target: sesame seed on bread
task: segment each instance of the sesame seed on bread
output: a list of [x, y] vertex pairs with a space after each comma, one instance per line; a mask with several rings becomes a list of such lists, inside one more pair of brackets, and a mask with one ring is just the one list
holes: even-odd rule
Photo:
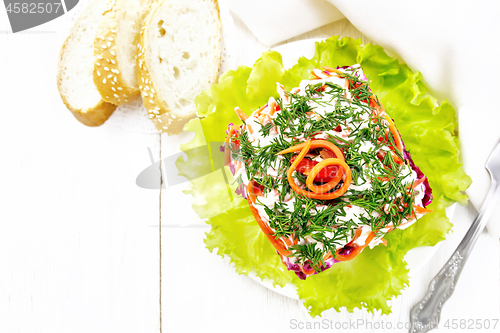
[[196, 116], [194, 99], [203, 90], [208, 88], [217, 81], [221, 54], [221, 25], [218, 4], [216, 0], [159, 0], [153, 6], [145, 21], [140, 34], [137, 58], [138, 80], [143, 101], [150, 118], [158, 130], [173, 135], [181, 132], [185, 123]]
[[97, 60], [94, 65], [94, 70], [93, 74], [94, 82], [103, 99], [108, 102], [113, 104], [120, 105], [134, 99], [140, 95], [137, 82], [136, 59], [139, 34], [145, 17], [149, 11], [151, 5], [154, 0], [116, 0], [116, 4], [113, 8], [113, 10], [108, 12], [98, 27], [94, 44], [94, 54]]
[[67, 107], [79, 121], [88, 126], [98, 126], [103, 124], [110, 116], [114, 112], [116, 105], [104, 101], [95, 86], [93, 80], [93, 71], [95, 62], [93, 45], [97, 28], [107, 12], [109, 12], [114, 4], [114, 0], [96, 0], [89, 5], [80, 16], [72, 28], [61, 49], [57, 74], [57, 83], [60, 95], [63, 101]]

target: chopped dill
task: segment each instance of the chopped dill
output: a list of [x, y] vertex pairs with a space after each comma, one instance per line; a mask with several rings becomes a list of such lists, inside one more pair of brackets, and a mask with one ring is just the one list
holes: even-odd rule
[[[340, 75], [348, 80], [349, 88], [330, 82], [323, 82], [307, 85], [302, 93], [287, 93], [289, 103], [276, 99], [280, 109], [272, 121], [260, 127], [257, 132], [260, 139], [256, 139], [243, 129], [239, 135], [240, 149], [233, 151], [234, 159], [243, 161], [248, 180], [259, 184], [265, 197], [276, 198], [270, 206], [270, 200], [261, 200], [257, 197], [256, 203], [267, 216], [275, 238], [287, 238], [300, 240], [288, 248], [299, 264], [309, 263], [310, 267], [318, 268], [327, 252], [334, 253], [354, 237], [355, 231], [362, 225], [369, 225], [377, 238], [381, 229], [388, 226], [397, 227], [405, 218], [412, 216], [414, 195], [411, 184], [411, 168], [396, 146], [395, 141], [383, 117], [378, 117], [373, 106], [380, 105], [365, 81], [361, 80], [353, 70], [348, 69]], [[336, 145], [343, 153], [352, 174], [352, 184], [340, 198], [325, 201], [308, 198], [294, 192], [286, 178], [295, 153], [276, 155], [281, 151], [302, 142], [319, 137]], [[307, 175], [294, 171], [293, 178], [299, 186], [305, 187]], [[352, 207], [358, 207], [355, 213], [349, 213]], [[313, 163], [313, 158], [305, 156]], [[319, 155], [319, 150], [312, 154]], [[404, 162], [398, 164], [396, 160]]]

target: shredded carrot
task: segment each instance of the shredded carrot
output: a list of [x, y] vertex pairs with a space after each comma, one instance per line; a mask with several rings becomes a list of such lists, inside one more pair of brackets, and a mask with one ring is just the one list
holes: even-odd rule
[[370, 98], [369, 104], [372, 108], [376, 109], [379, 113], [380, 114], [384, 113], [385, 111], [384, 107], [378, 101], [378, 100], [375, 95], [371, 95]]
[[[289, 103], [290, 99], [288, 94], [285, 90], [284, 86], [278, 82], [277, 81], [277, 85], [278, 93], [283, 97], [283, 101], [287, 103]], [[281, 93], [278, 91], [281, 90]]]
[[[293, 189], [297, 192], [298, 191], [294, 189], [294, 187], [298, 189], [299, 189], [292, 177], [293, 172], [300, 162], [308, 152], [311, 146], [311, 140], [307, 141], [305, 144], [297, 157], [293, 162], [290, 168], [289, 168], [287, 176], [289, 181], [292, 188]], [[279, 154], [282, 152], [278, 153]], [[294, 185], [291, 184], [293, 183]]]
[[273, 235], [273, 231], [269, 227], [261, 218], [259, 213], [253, 205], [254, 201], [252, 202], [251, 196], [255, 201], [255, 197], [253, 197], [253, 192], [252, 187], [250, 182], [248, 188], [247, 186], [248, 200], [251, 211], [259, 226], [268, 239], [276, 250], [283, 256], [288, 256], [292, 254], [292, 252], [287, 250], [284, 244], [280, 243]]
[[[379, 112], [376, 116], [383, 116], [389, 124], [389, 131], [393, 136], [396, 147], [403, 154], [403, 145], [401, 137], [398, 132], [393, 121], [385, 112], [384, 108], [378, 101], [375, 95], [371, 95], [369, 103], [371, 107], [375, 108]], [[392, 153], [393, 158], [396, 163], [400, 165], [405, 162], [396, 154]], [[386, 140], [387, 138], [387, 133], [386, 134]]]
[[386, 181], [386, 182], [390, 181], [395, 178], [394, 176], [390, 175], [388, 176], [390, 177], [377, 177], [378, 180]]
[[322, 66], [323, 70], [330, 72], [339, 74], [343, 74], [343, 72], [337, 69], [331, 68], [332, 67]]
[[250, 117], [244, 113], [239, 107], [235, 107], [234, 110], [237, 115], [242, 121], [245, 121]]
[[[344, 160], [344, 156], [341, 150], [336, 146], [332, 143], [326, 140], [313, 140], [312, 139], [310, 148], [312, 149], [317, 148], [325, 148], [329, 150], [333, 153], [334, 153], [336, 158], [343, 160]], [[302, 150], [305, 147], [306, 143], [301, 143], [281, 151], [276, 154], [285, 154]]]
[[[289, 256], [292, 252], [288, 251], [284, 245], [276, 239], [273, 235], [273, 231], [269, 227], [262, 219], [258, 211], [252, 204], [256, 202], [255, 193], [254, 194], [253, 180], [247, 184], [247, 192], [248, 202], [253, 215], [259, 226], [262, 231], [267, 237], [276, 250], [283, 256]], [[287, 238], [282, 240], [282, 242], [289, 246], [293, 245], [298, 243], [298, 239], [291, 239]]]
[[247, 124], [246, 127], [249, 131], [251, 135], [252, 134], [254, 133], [254, 132], [251, 126]]
[[413, 206], [414, 209], [417, 214], [426, 214], [432, 212], [433, 210], [418, 206]]
[[260, 121], [263, 125], [269, 122], [271, 122], [271, 119], [269, 115], [268, 114], [264, 114], [261, 119]]
[[[375, 235], [374, 232], [370, 232], [370, 233], [365, 241], [365, 244], [361, 246], [354, 246], [354, 248], [351, 253], [347, 254], [349, 255], [343, 255], [339, 253], [342, 252], [343, 248], [338, 250], [336, 253], [336, 259], [340, 261], [348, 261], [353, 259], [371, 242]], [[345, 246], [351, 246], [357, 238], [359, 238], [361, 234], [361, 228], [359, 228], [356, 232], [356, 233], [355, 237]]]
[[[407, 221], [408, 220], [411, 220], [416, 219], [415, 213], [423, 215], [429, 213], [433, 211], [432, 209], [429, 209], [422, 207], [414, 205], [413, 208], [413, 210], [411, 214], [406, 216]], [[407, 223], [408, 222], [400, 224], [400, 226], [401, 226]]]
[[[312, 144], [311, 139], [305, 143], [305, 144], [297, 157], [292, 164], [287, 173], [287, 179], [292, 189], [297, 193], [306, 197], [314, 199], [327, 200], [331, 200], [336, 198], [344, 194], [347, 189], [351, 184], [352, 176], [350, 168], [345, 169], [345, 177], [344, 184], [341, 188], [334, 192], [328, 193], [316, 193], [304, 190], [299, 187], [295, 182], [293, 178], [293, 173], [298, 165], [302, 160], [309, 150]], [[323, 141], [321, 140], [312, 140], [315, 141]], [[303, 144], [299, 144], [298, 146]], [[291, 147], [293, 148], [297, 146]]]
[[395, 152], [391, 151], [391, 154], [395, 163], [399, 165], [403, 164], [404, 162]]
[[[336, 251], [335, 259], [342, 261], [348, 261], [353, 259], [362, 252], [363, 249], [372, 241], [376, 234], [373, 232], [370, 233], [365, 241], [364, 245], [360, 246], [354, 245], [354, 241], [360, 237], [362, 232], [361, 228], [356, 230], [354, 238], [342, 248]], [[344, 249], [345, 246], [354, 247], [353, 251], [349, 255], [344, 255], [340, 254]], [[331, 252], [330, 252], [325, 255], [323, 259], [324, 261], [334, 257]], [[384, 245], [387, 246], [387, 241], [382, 238], [381, 240]], [[388, 232], [394, 229], [392, 226]]]
[[273, 116], [276, 110], [277, 103], [273, 100], [272, 101], [270, 100], [269, 106], [270, 108], [269, 115]]
[[300, 265], [300, 268], [303, 273], [308, 276], [313, 274], [315, 272], [314, 268], [312, 268], [308, 271], [302, 266], [304, 265]]
[[312, 79], [323, 79], [317, 75], [313, 69], [310, 73], [315, 77]]
[[249, 182], [247, 186], [248, 199], [252, 204], [256, 202], [256, 199], [253, 193], [253, 186], [252, 182]]
[[260, 116], [262, 111], [267, 107], [267, 104], [261, 107], [257, 110], [255, 112], [256, 117]]
[[396, 144], [396, 148], [401, 152], [403, 152], [403, 146], [401, 138], [396, 128], [394, 123], [390, 117], [386, 114], [384, 114], [385, 119], [386, 119], [389, 124], [389, 130], [393, 136], [394, 140]]
[[[334, 188], [340, 181], [344, 173], [346, 174], [350, 172], [349, 166], [343, 161], [339, 159], [335, 158], [327, 158], [320, 162], [312, 168], [306, 180], [306, 186], [313, 192], [322, 194], [327, 192]], [[313, 182], [315, 178], [321, 170], [325, 167], [331, 165], [336, 165], [340, 167], [340, 170], [346, 170], [343, 172], [337, 172], [333, 179], [327, 183], [322, 185], [314, 185]], [[345, 182], [341, 189], [345, 188], [342, 193], [343, 194], [347, 189], [350, 185]]]
[[420, 185], [421, 184], [426, 180], [426, 176], [423, 176], [423, 177], [413, 182], [413, 185], [410, 187], [413, 189]]
[[293, 236], [289, 236], [291, 237], [285, 238], [283, 239], [285, 244], [289, 247], [290, 246], [294, 245], [298, 243], [298, 239], [297, 238], [293, 238]]

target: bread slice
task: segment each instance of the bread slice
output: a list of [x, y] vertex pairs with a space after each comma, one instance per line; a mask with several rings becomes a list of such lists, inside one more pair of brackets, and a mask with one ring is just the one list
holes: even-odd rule
[[93, 45], [97, 28], [106, 13], [111, 10], [115, 0], [96, 0], [88, 6], [80, 16], [71, 30], [61, 49], [57, 74], [57, 82], [59, 91], [62, 99], [67, 107], [79, 121], [88, 126], [98, 126], [103, 124], [115, 110], [116, 105], [104, 101], [95, 86], [93, 80], [93, 70], [95, 61]]
[[208, 88], [217, 81], [221, 54], [221, 24], [218, 4], [216, 0], [159, 0], [152, 8], [145, 22], [140, 38], [137, 60], [139, 77], [139, 86], [145, 107], [148, 111], [149, 117], [158, 129], [171, 135], [180, 133], [185, 123], [195, 116], [195, 108], [194, 99], [203, 90]]
[[94, 83], [102, 97], [105, 101], [113, 104], [120, 105], [134, 99], [140, 95], [137, 79], [136, 63], [137, 47], [140, 31], [145, 18], [154, 0], [116, 0], [116, 4], [110, 12], [106, 13], [105, 18], [100, 24], [97, 30], [94, 45], [94, 54], [97, 59], [95, 63], [93, 75]]

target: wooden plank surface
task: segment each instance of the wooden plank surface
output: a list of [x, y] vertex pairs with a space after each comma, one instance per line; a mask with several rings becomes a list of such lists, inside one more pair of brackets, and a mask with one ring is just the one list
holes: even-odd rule
[[160, 327], [159, 303], [159, 190], [147, 190], [136, 186], [136, 177], [150, 162], [147, 147], [151, 147], [159, 160], [159, 134], [148, 135], [127, 132], [119, 128], [105, 125], [99, 128], [89, 128], [79, 123], [62, 104], [56, 86], [56, 70], [61, 34], [68, 34], [64, 31], [44, 33], [0, 34], [0, 83], [2, 119], [0, 123], [0, 189], [2, 198], [0, 212], [0, 332], [158, 332]]
[[[394, 328], [398, 322], [407, 323], [409, 309], [423, 296], [428, 284], [454, 249], [475, 214], [471, 207], [458, 207], [454, 231], [429, 263], [411, 278], [411, 285], [393, 304], [394, 313], [389, 316], [372, 315], [360, 310], [353, 313], [326, 311], [322, 318], [311, 319], [300, 302], [279, 295], [244, 276], [237, 275], [227, 262], [204, 248], [203, 239], [207, 228], [191, 209], [191, 198], [182, 192], [186, 184], [179, 184], [162, 190], [154, 189], [143, 189], [136, 185], [136, 177], [151, 164], [148, 147], [156, 161], [179, 152], [179, 143], [189, 141], [189, 134], [173, 137], [128, 132], [106, 124], [99, 128], [88, 128], [78, 123], [60, 102], [55, 82], [55, 72], [61, 37], [67, 33], [68, 22], [62, 17], [28, 33], [10, 34], [5, 14], [0, 10], [0, 89], [2, 116], [0, 123], [0, 186], [2, 198], [0, 209], [0, 332], [159, 332], [162, 327], [164, 332], [297, 332], [292, 323], [322, 323], [323, 319], [337, 323], [367, 321], [352, 332], [401, 332]], [[463, 273], [454, 295], [443, 311], [442, 322], [451, 319], [499, 318], [499, 241], [483, 233]], [[237, 64], [251, 64], [265, 49], [238, 19], [234, 17], [236, 41], [232, 48]], [[336, 34], [358, 38], [363, 36], [346, 20], [342, 20], [285, 42]], [[393, 329], [378, 329], [373, 325], [391, 322]], [[160, 295], [160, 262], [162, 283]], [[160, 327], [160, 296], [162, 315]], [[160, 258], [160, 229], [161, 233], [161, 263]]]

